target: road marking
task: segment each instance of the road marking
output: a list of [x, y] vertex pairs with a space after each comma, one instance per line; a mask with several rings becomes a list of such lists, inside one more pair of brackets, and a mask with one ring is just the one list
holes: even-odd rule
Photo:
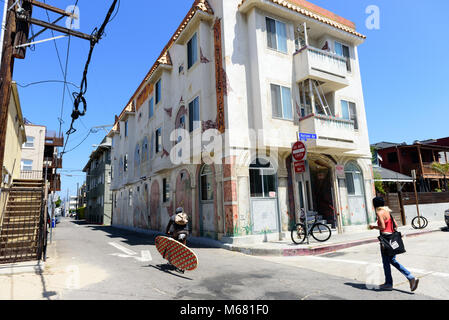
[[150, 251], [141, 251], [141, 257], [133, 257], [137, 260], [141, 262], [148, 262], [152, 261], [152, 257]]
[[141, 257], [137, 256], [136, 257], [137, 253], [120, 245], [116, 243], [111, 242], [108, 244], [118, 249], [124, 253], [126, 254], [116, 253], [110, 255], [115, 256], [123, 258], [133, 258], [140, 262], [148, 262], [152, 261], [152, 257], [150, 251], [146, 250], [145, 251], [141, 251]]
[[[307, 256], [303, 258], [305, 258], [319, 260], [325, 261], [329, 262], [329, 261], [345, 263], [352, 264], [366, 265], [370, 265], [379, 267], [383, 267], [383, 264], [365, 262], [363, 261], [348, 260], [329, 258], [313, 256]], [[431, 275], [437, 277], [449, 278], [449, 274], [445, 273], [437, 272], [433, 271], [429, 271], [421, 269], [413, 268], [406, 268], [411, 272], [426, 275]]]
[[118, 249], [128, 255], [134, 256], [132, 255], [137, 255], [137, 253], [122, 246], [116, 243], [111, 242], [108, 244]]

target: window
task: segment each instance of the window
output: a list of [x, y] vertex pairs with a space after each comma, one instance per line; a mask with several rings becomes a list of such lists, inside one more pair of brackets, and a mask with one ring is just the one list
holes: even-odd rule
[[161, 89], [162, 89], [161, 84], [161, 80], [159, 80], [156, 84], [155, 96], [155, 101], [156, 105], [160, 102], [162, 97], [161, 96], [161, 92], [162, 94]]
[[268, 47], [279, 51], [287, 54], [287, 39], [286, 24], [276, 20], [266, 17]]
[[156, 130], [156, 134], [155, 138], [156, 138], [155, 148], [155, 152], [156, 154], [162, 151], [162, 132], [161, 128], [160, 128]]
[[252, 198], [276, 198], [276, 175], [275, 171], [271, 165], [271, 163], [263, 159], [258, 159], [250, 165], [250, 190]]
[[124, 168], [123, 166], [124, 172], [127, 172], [128, 168], [128, 155], [127, 153], [124, 157]]
[[197, 38], [197, 34], [195, 33], [194, 35], [188, 43], [187, 45], [188, 57], [188, 69], [189, 69], [195, 64], [198, 59], [198, 49]]
[[359, 129], [357, 115], [356, 104], [354, 103], [342, 100], [341, 102], [342, 106], [342, 115], [343, 119], [350, 120], [354, 121], [354, 129], [357, 130]]
[[355, 165], [351, 163], [352, 164], [348, 164], [345, 168], [346, 181], [347, 191], [349, 196], [359, 196], [363, 195], [363, 178], [361, 170]]
[[347, 58], [347, 71], [351, 72], [351, 63], [349, 47], [346, 46], [341, 44], [342, 43], [335, 42], [335, 51], [337, 55]]
[[163, 202], [165, 203], [169, 201], [170, 199], [170, 186], [166, 178], [164, 178], [163, 181]]
[[277, 85], [271, 84], [272, 109], [273, 113], [273, 117], [285, 119], [289, 120], [293, 120], [292, 100], [291, 95], [291, 89]]
[[34, 148], [34, 143], [35, 139], [36, 138], [27, 136], [27, 140], [24, 144], [23, 147], [28, 148]]
[[129, 207], [132, 207], [133, 203], [132, 199], [133, 193], [133, 189], [131, 189], [129, 190], [129, 194], [128, 203]]
[[128, 121], [126, 121], [125, 124], [125, 137], [129, 136], [128, 135]]
[[213, 190], [212, 186], [213, 182], [213, 173], [210, 167], [211, 166], [205, 165], [202, 170], [200, 179], [201, 185], [201, 200], [204, 201], [212, 201], [213, 199]]
[[31, 160], [22, 160], [21, 165], [22, 166], [21, 169], [23, 171], [32, 171], [33, 167], [32, 168], [33, 164], [33, 161]]
[[154, 100], [152, 97], [149, 102], [149, 119], [151, 119], [153, 117], [154, 113]]
[[198, 97], [193, 100], [193, 101], [189, 103], [189, 132], [191, 132], [200, 127], [200, 123], [199, 104], [199, 97]]

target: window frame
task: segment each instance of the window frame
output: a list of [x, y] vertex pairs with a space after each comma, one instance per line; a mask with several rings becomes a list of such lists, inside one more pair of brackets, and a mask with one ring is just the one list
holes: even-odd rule
[[155, 155], [160, 154], [158, 153], [162, 152], [163, 147], [162, 138], [162, 127], [156, 129], [155, 134]]
[[[350, 74], [352, 72], [351, 57], [351, 53], [350, 46], [338, 41], [335, 41], [334, 48], [336, 49], [334, 50], [336, 55], [343, 57], [347, 59], [347, 70]], [[338, 53], [337, 51], [337, 47], [340, 46], [341, 46], [341, 53]], [[345, 54], [345, 47], [347, 50], [347, 57]]]
[[[293, 105], [292, 92], [291, 88], [276, 84], [270, 82], [271, 107], [272, 105], [272, 118], [275, 119], [281, 120], [294, 121]], [[274, 114], [275, 109], [274, 106], [273, 87], [275, 87], [279, 88], [279, 94], [281, 106], [280, 105], [281, 109], [282, 115], [279, 116]], [[286, 112], [285, 106], [284, 95], [283, 90], [285, 89], [289, 90], [290, 100], [289, 102], [290, 106], [290, 112], [291, 118], [289, 118], [285, 117], [285, 110]]]
[[[191, 133], [195, 131], [196, 130], [201, 128], [201, 119], [200, 100], [200, 96], [198, 95], [188, 103], [188, 107], [189, 125], [189, 133]], [[196, 110], [198, 119], [195, 121], [195, 112]], [[199, 124], [199, 126], [195, 128], [195, 122]], [[196, 106], [194, 101], [198, 101]], [[197, 105], [197, 108], [197, 110], [194, 109]], [[191, 111], [193, 108], [193, 112], [191, 112]], [[191, 110], [191, 106], [193, 107]]]
[[[354, 102], [347, 100], [341, 99], [340, 106], [341, 104], [342, 117], [343, 119], [353, 121], [354, 123], [354, 129], [355, 131], [359, 131], [360, 125], [359, 126], [359, 121], [357, 109], [357, 104]], [[344, 102], [347, 103], [348, 117], [348, 118], [344, 116], [344, 108], [343, 104]], [[351, 110], [351, 107], [352, 105], [354, 110]]]
[[156, 82], [155, 87], [155, 100], [154, 100], [156, 107], [162, 100], [162, 78], [161, 78]]
[[[199, 60], [199, 54], [198, 45], [199, 47], [198, 38], [198, 32], [195, 32], [194, 34], [187, 43], [187, 70], [191, 69], [196, 65]], [[192, 42], [195, 38], [195, 46], [193, 46]], [[191, 54], [193, 55], [192, 57], [189, 55]], [[192, 62], [191, 59], [191, 58], [192, 58]]]
[[[265, 17], [265, 22], [267, 37], [267, 48], [283, 54], [288, 54], [288, 32], [287, 23], [275, 18], [268, 16]], [[279, 24], [283, 25], [285, 29], [285, 51], [281, 49], [280, 48], [279, 43], [280, 45], [280, 40], [279, 36], [278, 27]], [[270, 38], [270, 34], [274, 34], [276, 48], [270, 46], [270, 42], [272, 42]], [[271, 33], [271, 28], [269, 28], [268, 20], [270, 20], [274, 21], [274, 29], [275, 27], [274, 33]]]

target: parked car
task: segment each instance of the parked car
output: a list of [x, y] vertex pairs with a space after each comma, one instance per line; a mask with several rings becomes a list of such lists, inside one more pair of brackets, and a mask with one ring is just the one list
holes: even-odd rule
[[449, 229], [449, 209], [445, 211], [445, 221]]

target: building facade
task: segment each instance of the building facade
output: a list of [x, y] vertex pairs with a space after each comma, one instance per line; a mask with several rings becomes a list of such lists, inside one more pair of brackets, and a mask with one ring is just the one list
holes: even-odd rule
[[111, 138], [106, 137], [91, 155], [88, 162], [83, 170], [86, 174], [87, 203], [86, 212], [86, 221], [90, 223], [106, 225], [111, 225], [112, 203], [111, 182], [111, 177], [112, 173], [111, 168]]
[[27, 139], [25, 132], [24, 120], [21, 107], [20, 100], [16, 83], [12, 82], [11, 96], [8, 111], [8, 118], [5, 145], [5, 153], [4, 162], [2, 170], [1, 182], [1, 186], [6, 187], [11, 185], [14, 179], [20, 178], [21, 167], [20, 162], [22, 154], [22, 149], [21, 151], [22, 144], [26, 143]]
[[27, 137], [27, 141], [22, 146], [22, 153], [21, 168], [23, 173], [24, 179], [27, 174], [31, 175], [31, 172], [35, 172], [39, 173], [41, 180], [44, 164], [44, 155], [45, 143], [46, 127], [37, 125], [30, 124], [26, 124], [25, 129]]
[[[365, 231], [368, 224], [376, 221], [371, 201], [375, 191], [366, 117], [357, 48], [366, 38], [357, 32], [353, 23], [303, 0], [278, 1], [240, 0], [197, 0], [121, 114], [116, 117], [115, 126], [109, 135], [112, 139], [113, 193], [113, 224], [127, 228], [163, 231], [175, 209], [181, 205], [190, 216], [193, 235], [235, 242], [241, 237], [251, 236], [255, 239], [266, 234], [273, 238], [284, 235], [295, 225], [301, 210], [314, 213], [341, 232]], [[308, 150], [305, 174], [295, 174], [292, 156], [292, 144], [297, 141], [299, 132], [317, 136], [305, 142]]]
[[21, 171], [20, 162], [22, 153], [21, 148], [22, 144], [26, 142], [26, 137], [24, 123], [20, 101], [16, 83], [12, 82], [11, 96], [8, 111], [5, 147], [5, 153], [3, 165], [1, 169], [0, 194], [0, 229], [2, 224], [4, 212], [6, 209], [6, 205], [8, 198], [8, 193], [6, 189], [11, 187], [14, 181], [15, 180], [20, 178]]

